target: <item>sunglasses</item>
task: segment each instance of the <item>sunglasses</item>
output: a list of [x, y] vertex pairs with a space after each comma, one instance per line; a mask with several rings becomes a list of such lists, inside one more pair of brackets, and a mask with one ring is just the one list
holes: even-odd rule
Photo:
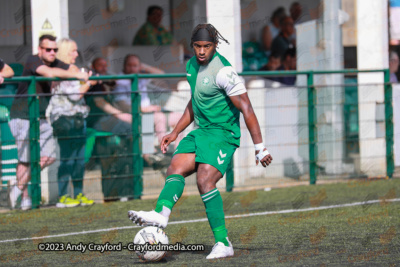
[[41, 48], [46, 50], [47, 53], [48, 51], [48, 53], [52, 51], [53, 50], [56, 54], [58, 50], [58, 48], [47, 48], [41, 47]]

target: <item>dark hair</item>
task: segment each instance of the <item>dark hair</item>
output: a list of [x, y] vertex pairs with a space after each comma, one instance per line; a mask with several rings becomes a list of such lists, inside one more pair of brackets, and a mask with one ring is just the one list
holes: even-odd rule
[[214, 38], [216, 44], [220, 43], [220, 40], [222, 40], [228, 44], [230, 43], [215, 29], [215, 27], [211, 24], [198, 24], [194, 29], [191, 36], [191, 40], [190, 47], [193, 47], [193, 38], [200, 29], [205, 29], [209, 32], [210, 36]]
[[[278, 8], [274, 10], [271, 16], [271, 17], [270, 21], [273, 22], [273, 20], [277, 17], [281, 18], [286, 16], [286, 15], [284, 7], [278, 7]], [[279, 20], [280, 22], [280, 19]]]
[[160, 6], [154, 5], [151, 6], [149, 6], [147, 10], [147, 16], [149, 16], [154, 12], [152, 11], [159, 10], [163, 11], [163, 10]]
[[293, 46], [292, 48], [287, 49], [285, 53], [284, 52], [284, 56], [283, 59], [284, 59], [288, 56], [292, 57], [296, 57], [296, 50]]
[[92, 62], [92, 66], [94, 66], [98, 61], [103, 60], [107, 60], [102, 57], [96, 57]]
[[270, 54], [269, 59], [271, 58], [275, 58], [280, 59], [281, 57], [281, 55], [277, 52], [275, 51]]
[[52, 41], [56, 41], [56, 37], [52, 35], [47, 34], [43, 34], [45, 35], [40, 36], [39, 40], [39, 44], [40, 46], [42, 42], [47, 39], [48, 40]]
[[132, 57], [134, 57], [137, 58], [140, 62], [140, 57], [138, 55], [134, 54], [127, 54], [124, 59], [123, 66], [123, 70], [124, 72], [127, 61]]

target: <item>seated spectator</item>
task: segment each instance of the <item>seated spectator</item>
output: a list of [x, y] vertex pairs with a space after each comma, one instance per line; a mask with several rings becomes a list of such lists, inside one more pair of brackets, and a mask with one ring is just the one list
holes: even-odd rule
[[[100, 82], [93, 86], [85, 96], [90, 109], [90, 113], [87, 120], [87, 126], [99, 131], [104, 131], [113, 133], [119, 135], [124, 135], [131, 136], [132, 128], [131, 130], [132, 118], [131, 114], [124, 112], [112, 105], [113, 101], [112, 96], [110, 91], [113, 90], [109, 82]], [[97, 58], [92, 63], [92, 68], [96, 74], [107, 75], [107, 62], [102, 58]]]
[[[278, 69], [278, 68], [281, 64], [281, 57], [276, 53], [272, 53], [269, 58], [268, 61], [269, 62], [258, 70], [263, 71], [274, 71]], [[267, 77], [266, 77], [266, 78], [270, 79]]]
[[291, 36], [294, 32], [294, 26], [292, 18], [287, 16], [287, 17], [282, 18], [280, 23], [281, 27], [281, 31], [279, 35], [273, 40], [271, 48], [271, 53], [277, 53], [282, 59], [287, 49], [291, 48], [289, 47], [294, 47], [294, 43], [295, 41], [290, 39]]
[[[29, 131], [30, 125], [29, 118], [28, 99], [27, 95], [29, 82], [21, 82], [18, 87], [15, 99], [13, 102], [10, 113], [11, 119], [9, 123], [10, 129], [16, 141], [18, 151], [17, 180], [17, 184], [10, 184], [10, 199], [11, 207], [15, 208], [18, 198], [22, 193], [21, 209], [26, 210], [31, 208], [32, 202], [27, 189], [28, 182], [30, 181], [30, 148]], [[57, 59], [55, 55], [58, 50], [56, 41], [56, 37], [49, 35], [42, 35], [39, 40], [38, 54], [28, 57], [22, 76], [37, 76], [67, 78], [76, 78], [87, 81], [88, 77], [88, 73], [74, 72], [70, 71], [71, 66]], [[39, 101], [40, 119], [40, 165], [42, 169], [55, 162], [55, 154], [54, 149], [55, 145], [55, 141], [53, 137], [53, 129], [46, 119], [45, 114], [48, 104], [48, 97], [40, 97]], [[51, 94], [50, 88], [51, 82], [38, 82], [36, 85], [36, 91], [39, 95], [44, 93]]]
[[396, 74], [398, 70], [399, 66], [399, 58], [396, 52], [392, 51], [389, 54], [389, 62], [390, 78], [390, 82], [393, 83], [398, 83], [398, 80]]
[[[278, 69], [276, 70], [295, 71], [296, 69], [296, 50], [293, 48], [291, 48], [286, 51], [282, 61], [282, 65], [278, 67]], [[270, 78], [272, 79], [271, 80], [277, 81], [283, 84], [288, 85], [294, 85], [296, 81], [296, 76], [281, 76], [277, 77]]]
[[263, 48], [269, 55], [271, 48], [272, 42], [276, 36], [280, 33], [281, 30], [280, 23], [281, 18], [283, 18], [287, 16], [283, 7], [278, 7], [272, 14], [270, 23], [263, 28], [262, 35], [262, 40]]
[[14, 76], [14, 72], [10, 66], [5, 63], [4, 62], [1, 58], [0, 61], [0, 83], [1, 85], [4, 81], [4, 78], [9, 78], [13, 76]]
[[[141, 111], [145, 113], [154, 112], [154, 121], [156, 134], [158, 138], [159, 143], [161, 142], [162, 138], [167, 132], [167, 125], [172, 128], [174, 128], [183, 114], [172, 112], [168, 115], [168, 122], [167, 117], [161, 110], [161, 106], [151, 104], [147, 91], [148, 91], [147, 87], [150, 81], [149, 79], [139, 79], [139, 91], [141, 94]], [[121, 74], [150, 73], [155, 74], [164, 74], [163, 70], [153, 67], [141, 62], [138, 56], [133, 54], [130, 54], [125, 57], [123, 71]], [[118, 80], [115, 90], [116, 94], [114, 100], [116, 104], [123, 112], [131, 112], [131, 80]], [[175, 142], [175, 149], [183, 137], [181, 134]], [[149, 156], [144, 156], [146, 162], [149, 158]]]
[[145, 24], [143, 24], [136, 34], [133, 41], [133, 45], [168, 45], [172, 44], [173, 40], [172, 34], [161, 25], [161, 22], [163, 14], [163, 9], [159, 6], [150, 6], [147, 11], [147, 20]]
[[[104, 75], [111, 75], [107, 72], [108, 68], [108, 64], [107, 62], [104, 58], [100, 57], [96, 57], [92, 62], [92, 64], [93, 74]], [[102, 84], [105, 85], [112, 87], [114, 87], [116, 83], [114, 80], [104, 80], [106, 81], [101, 81]]]
[[[54, 134], [57, 138], [60, 150], [60, 165], [58, 171], [58, 190], [60, 199], [56, 206], [61, 208], [68, 207], [92, 205], [94, 201], [89, 199], [83, 195], [83, 182], [85, 167], [86, 124], [85, 120], [89, 112], [89, 108], [86, 104], [83, 95], [89, 90], [91, 85], [95, 85], [97, 81], [89, 81], [82, 84], [80, 81], [74, 80], [72, 81], [52, 82], [52, 93], [54, 94], [51, 98], [49, 105], [50, 115], [50, 122], [52, 123]], [[71, 70], [75, 72], [81, 71], [74, 65], [75, 61], [78, 56], [77, 44], [72, 40], [63, 38], [59, 41], [58, 46], [59, 50], [56, 55], [56, 58], [68, 64], [71, 64]], [[73, 188], [73, 194], [72, 199], [67, 193], [68, 186], [70, 177], [71, 177]]]

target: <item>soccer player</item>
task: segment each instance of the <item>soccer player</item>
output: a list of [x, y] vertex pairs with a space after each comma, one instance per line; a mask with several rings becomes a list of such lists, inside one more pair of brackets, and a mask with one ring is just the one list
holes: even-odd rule
[[260, 127], [247, 94], [245, 86], [229, 62], [215, 50], [220, 40], [222, 40], [229, 44], [211, 24], [199, 24], [193, 31], [191, 39], [191, 45], [196, 55], [190, 59], [186, 66], [187, 78], [191, 88], [192, 95], [183, 115], [177, 125], [171, 133], [163, 137], [161, 144], [161, 150], [165, 153], [169, 144], [174, 141], [181, 132], [194, 121], [198, 124], [198, 129], [192, 131], [182, 140], [174, 153], [171, 163], [168, 169], [165, 185], [159, 196], [155, 210], [147, 212], [143, 211], [128, 211], [128, 217], [134, 222], [141, 226], [154, 226], [165, 228], [174, 205], [182, 195], [186, 177], [197, 171], [197, 185], [205, 206], [207, 217], [215, 238], [215, 244], [207, 259], [212, 259], [233, 256], [233, 248], [227, 236], [222, 198], [216, 186], [217, 182], [222, 178], [240, 142], [240, 129], [239, 116], [241, 111], [255, 145], [256, 165], [260, 162], [264, 168], [271, 163], [272, 158], [263, 144]]

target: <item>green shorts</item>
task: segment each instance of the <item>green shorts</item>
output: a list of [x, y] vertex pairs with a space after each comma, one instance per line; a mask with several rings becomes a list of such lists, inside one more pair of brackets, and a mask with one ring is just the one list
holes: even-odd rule
[[205, 163], [213, 166], [219, 170], [223, 176], [226, 171], [232, 158], [234, 153], [238, 146], [230, 142], [226, 134], [231, 132], [218, 129], [196, 129], [191, 132], [184, 138], [180, 142], [174, 154], [187, 153], [193, 153], [196, 155], [195, 162], [201, 163]]

